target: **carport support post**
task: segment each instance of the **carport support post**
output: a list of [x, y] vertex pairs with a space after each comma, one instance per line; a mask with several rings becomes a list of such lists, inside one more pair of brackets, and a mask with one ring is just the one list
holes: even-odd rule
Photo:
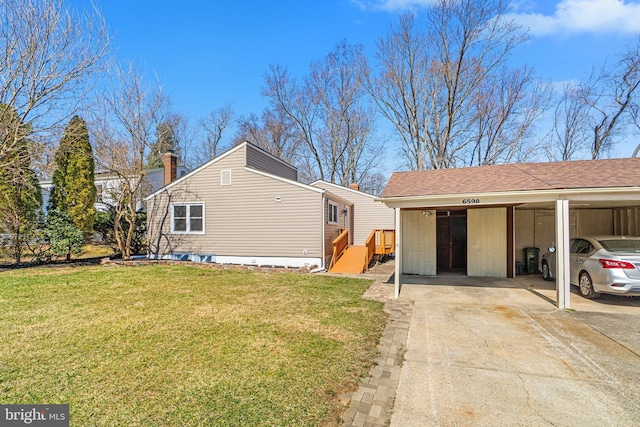
[[569, 260], [569, 200], [556, 200], [556, 207], [556, 275], [557, 279], [556, 283], [557, 291], [557, 307], [563, 309], [570, 308], [570, 293]]
[[395, 248], [394, 246], [395, 254], [394, 291], [394, 296], [396, 299], [399, 298], [400, 289], [401, 285], [400, 283], [401, 271], [402, 257], [401, 244], [401, 234], [402, 230], [401, 225], [401, 208], [395, 208]]

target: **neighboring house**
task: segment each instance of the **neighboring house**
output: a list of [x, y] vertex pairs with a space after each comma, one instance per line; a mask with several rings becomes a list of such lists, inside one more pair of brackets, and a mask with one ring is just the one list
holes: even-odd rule
[[518, 263], [526, 263], [537, 274], [535, 247], [541, 252], [555, 242], [558, 258], [558, 306], [569, 307], [568, 267], [569, 263], [568, 237], [584, 234], [640, 235], [640, 158], [498, 165], [467, 168], [393, 173], [379, 200], [396, 210], [397, 249], [396, 256], [395, 292], [398, 297], [403, 275], [436, 275], [453, 272], [472, 276], [495, 277], [515, 277]]
[[330, 260], [333, 252], [332, 241], [344, 230], [354, 231], [349, 221], [354, 203], [348, 199], [318, 187], [297, 182], [297, 168], [246, 142], [233, 148], [150, 195], [147, 199], [147, 225], [149, 252], [150, 258], [181, 259], [208, 262], [253, 265], [324, 268]]
[[[140, 201], [138, 209], [144, 209], [142, 199], [155, 192], [164, 185], [171, 181], [171, 171], [175, 169], [174, 180], [183, 176], [190, 171], [185, 166], [177, 164], [177, 156], [167, 152], [163, 158], [165, 165], [159, 168], [155, 168], [145, 169], [145, 181], [141, 189]], [[94, 205], [96, 211], [107, 211], [109, 207], [115, 205], [117, 196], [123, 183], [123, 179], [112, 173], [106, 172], [100, 172], [95, 174], [94, 181], [96, 188], [96, 201]], [[50, 193], [53, 186], [52, 180], [40, 181], [43, 203], [43, 208], [46, 212], [49, 203]]]

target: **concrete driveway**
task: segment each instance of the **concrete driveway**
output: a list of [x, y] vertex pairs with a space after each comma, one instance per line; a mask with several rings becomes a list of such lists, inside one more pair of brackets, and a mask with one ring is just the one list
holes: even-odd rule
[[[640, 425], [640, 305], [629, 299], [621, 312], [602, 310], [588, 311], [589, 306], [614, 308], [614, 304], [578, 301], [579, 296], [571, 295], [577, 311], [565, 311], [554, 308], [555, 285], [540, 280], [532, 285], [519, 280], [475, 279], [462, 276], [440, 276], [427, 280], [428, 284], [404, 284], [399, 298], [412, 301], [413, 305], [405, 354], [391, 418], [391, 426], [464, 425], [581, 426]], [[416, 282], [425, 283], [424, 278], [417, 278]]]

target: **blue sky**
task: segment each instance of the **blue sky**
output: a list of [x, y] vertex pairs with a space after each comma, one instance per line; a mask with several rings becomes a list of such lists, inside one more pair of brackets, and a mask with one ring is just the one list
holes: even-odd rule
[[[131, 0], [127, 2], [102, 0], [99, 6], [111, 30], [119, 59], [143, 64], [149, 75], [157, 75], [173, 102], [173, 110], [186, 116], [194, 123], [211, 112], [230, 102], [237, 114], [260, 113], [267, 103], [260, 93], [264, 75], [271, 63], [286, 66], [293, 75], [301, 76], [307, 72], [309, 63], [321, 59], [342, 39], [363, 44], [371, 55], [374, 51], [376, 42], [403, 11], [412, 10], [419, 14], [430, 0], [241, 0], [225, 1], [189, 0], [181, 2], [161, 0]], [[512, 4], [513, 18], [529, 29], [531, 40], [519, 47], [512, 59], [515, 64], [526, 63], [535, 67], [539, 77], [557, 82], [584, 78], [593, 67], [615, 59], [618, 54], [637, 41], [640, 30], [640, 2], [616, 0], [572, 0], [550, 1], [516, 0]], [[71, 4], [86, 6], [90, 0], [69, 0]]]

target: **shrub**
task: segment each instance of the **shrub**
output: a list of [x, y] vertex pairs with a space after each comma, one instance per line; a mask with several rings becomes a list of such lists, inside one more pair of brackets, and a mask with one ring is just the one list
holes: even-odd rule
[[80, 253], [84, 242], [83, 232], [74, 225], [68, 213], [57, 210], [49, 211], [46, 227], [46, 232], [50, 245], [50, 252], [56, 256], [65, 256], [68, 261], [71, 259], [71, 255]]

